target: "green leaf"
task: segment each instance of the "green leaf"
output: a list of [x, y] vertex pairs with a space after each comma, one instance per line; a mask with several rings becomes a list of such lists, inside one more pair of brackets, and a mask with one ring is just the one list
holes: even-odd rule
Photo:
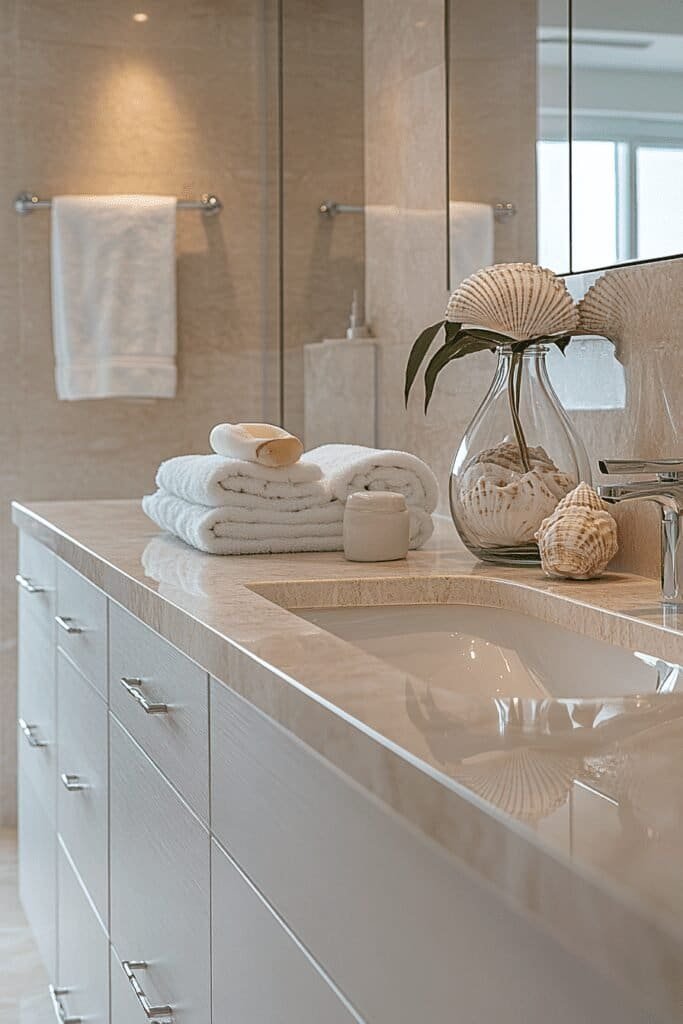
[[462, 332], [462, 336], [454, 343], [445, 345], [437, 351], [430, 361], [425, 372], [425, 397], [424, 410], [426, 414], [433, 393], [437, 378], [442, 369], [450, 362], [454, 360], [478, 351], [493, 350], [490, 342], [475, 339], [467, 340], [466, 332]]
[[572, 339], [572, 335], [568, 335], [554, 340], [552, 343], [556, 345], [563, 355], [566, 355], [566, 349]]
[[446, 322], [440, 321], [424, 330], [415, 341], [412, 347], [406, 367], [404, 396], [406, 407], [408, 402], [409, 394], [418, 371], [432, 343], [438, 332]]
[[461, 331], [462, 324], [455, 322], [445, 321], [445, 343], [447, 344], [456, 341]]
[[478, 340], [487, 341], [491, 342], [496, 347], [506, 346], [513, 343], [513, 339], [506, 335], [496, 332], [480, 328], [465, 328], [465, 332], [469, 336]]

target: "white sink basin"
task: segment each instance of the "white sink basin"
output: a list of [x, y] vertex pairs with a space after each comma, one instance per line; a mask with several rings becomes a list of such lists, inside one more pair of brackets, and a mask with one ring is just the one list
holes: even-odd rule
[[681, 669], [640, 653], [628, 651], [513, 611], [465, 605], [356, 606], [296, 611], [299, 616], [376, 657], [434, 687], [468, 695], [573, 699], [649, 695], [683, 688]]

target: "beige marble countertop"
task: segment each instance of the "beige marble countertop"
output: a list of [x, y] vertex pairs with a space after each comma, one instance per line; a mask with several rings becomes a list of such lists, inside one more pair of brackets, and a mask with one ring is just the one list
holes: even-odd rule
[[[506, 724], [501, 736], [501, 701], [430, 687], [296, 616], [294, 609], [343, 605], [458, 603], [511, 609], [592, 637], [683, 664], [683, 617], [663, 616], [655, 581], [625, 574], [608, 574], [599, 581], [572, 583], [548, 580], [537, 568], [502, 569], [476, 562], [460, 545], [450, 524], [442, 523], [430, 545], [402, 562], [358, 565], [336, 553], [275, 556], [221, 557], [204, 555], [157, 531], [134, 500], [13, 504], [14, 523], [47, 545], [110, 596], [365, 787], [495, 887], [508, 902], [534, 918], [572, 951], [635, 992], [644, 1003], [669, 1018], [683, 1020], [683, 694], [577, 701], [520, 699], [504, 701]], [[527, 796], [516, 798], [520, 784]]]

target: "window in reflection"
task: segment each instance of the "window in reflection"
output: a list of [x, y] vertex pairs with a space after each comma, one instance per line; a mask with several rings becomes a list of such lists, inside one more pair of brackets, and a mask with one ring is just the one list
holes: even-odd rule
[[639, 146], [636, 153], [637, 225], [637, 254], [640, 259], [655, 257], [665, 253], [674, 252], [681, 248], [681, 226], [683, 222], [683, 143], [679, 146]]

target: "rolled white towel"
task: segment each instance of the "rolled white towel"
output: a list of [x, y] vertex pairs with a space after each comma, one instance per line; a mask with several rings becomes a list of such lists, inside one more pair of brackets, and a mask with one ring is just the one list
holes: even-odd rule
[[409, 507], [415, 506], [430, 514], [436, 509], [438, 498], [438, 482], [432, 470], [421, 459], [410, 453], [391, 450], [381, 450], [354, 445], [330, 444], [313, 449], [303, 456], [299, 465], [315, 465], [322, 470], [328, 487], [334, 497], [344, 502], [354, 492], [366, 490], [382, 490], [393, 491], [403, 494]]
[[257, 423], [249, 423], [235, 424], [226, 423], [215, 426], [211, 431], [209, 440], [212, 450], [220, 455], [256, 463], [269, 467], [278, 467], [289, 466], [297, 462], [303, 452], [304, 447], [300, 439], [281, 428], [271, 424]]
[[[325, 506], [294, 512], [272, 511], [259, 516], [248, 510], [232, 507], [208, 507], [188, 502], [162, 490], [142, 498], [142, 509], [158, 526], [178, 537], [193, 547], [214, 554], [248, 554], [343, 550], [342, 526], [344, 504], [338, 501], [331, 501]], [[432, 517], [419, 508], [411, 508], [411, 548], [420, 548], [433, 533]]]
[[300, 462], [288, 467], [271, 468], [252, 462], [212, 454], [179, 456], [163, 462], [157, 471], [156, 483], [159, 488], [189, 502], [206, 506], [224, 506], [231, 503], [239, 504], [247, 508], [270, 508], [275, 502], [282, 511], [295, 511], [327, 504], [332, 498], [321, 471], [312, 461], [306, 463]]

